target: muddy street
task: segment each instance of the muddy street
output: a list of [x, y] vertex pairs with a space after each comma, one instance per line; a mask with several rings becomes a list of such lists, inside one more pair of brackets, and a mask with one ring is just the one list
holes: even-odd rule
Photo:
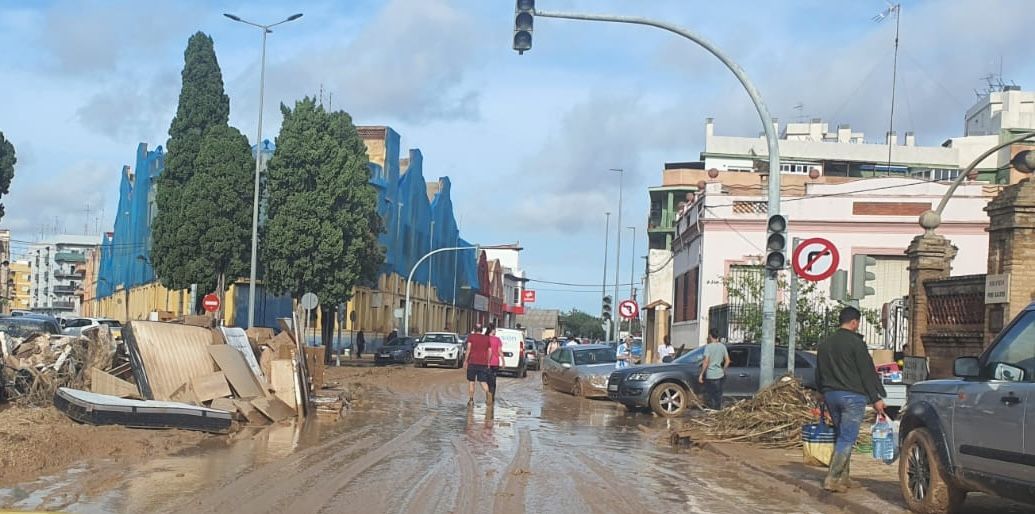
[[362, 391], [360, 400], [341, 422], [278, 426], [239, 434], [235, 441], [123, 468], [100, 461], [0, 492], [0, 506], [30, 509], [59, 508], [69, 512], [274, 512], [441, 513], [602, 512], [823, 512], [827, 509], [788, 487], [729, 464], [710, 452], [677, 450], [652, 442], [650, 433], [666, 428], [666, 421], [647, 414], [630, 414], [613, 402], [579, 399], [551, 390], [544, 391], [537, 372], [525, 379], [501, 378], [496, 407], [488, 412], [480, 393], [474, 408], [467, 408], [463, 370], [344, 367], [328, 369], [328, 377]]

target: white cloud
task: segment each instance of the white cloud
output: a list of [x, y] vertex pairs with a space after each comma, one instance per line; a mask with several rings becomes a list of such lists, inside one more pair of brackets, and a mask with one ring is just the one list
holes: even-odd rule
[[[25, 240], [31, 235], [38, 234], [43, 226], [52, 227], [56, 224], [58, 232], [82, 233], [85, 226], [92, 233], [96, 226], [100, 211], [108, 207], [113, 195], [117, 197], [119, 186], [119, 166], [87, 161], [79, 161], [57, 173], [37, 177], [21, 176], [28, 169], [19, 162], [11, 188], [11, 193], [2, 199], [6, 212], [2, 221], [4, 228], [10, 229], [18, 239]], [[100, 220], [102, 230], [111, 223], [113, 213], [109, 212], [105, 219]], [[87, 219], [85, 212], [88, 205], [92, 212], [91, 217]]]
[[[77, 109], [76, 116], [85, 127], [120, 141], [147, 141], [165, 132], [175, 111], [180, 82], [175, 73], [170, 71], [159, 75], [153, 80], [144, 82], [130, 81], [117, 82], [89, 97], [82, 106]], [[154, 144], [164, 144], [161, 140]]]

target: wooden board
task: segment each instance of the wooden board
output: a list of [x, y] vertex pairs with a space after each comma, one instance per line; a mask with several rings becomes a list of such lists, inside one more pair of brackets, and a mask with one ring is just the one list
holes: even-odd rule
[[237, 413], [238, 409], [233, 399], [229, 398], [216, 398], [210, 403], [210, 408], [218, 410], [222, 410], [233, 413]]
[[250, 342], [257, 345], [269, 340], [275, 336], [273, 329], [264, 327], [254, 327], [246, 330], [246, 334]]
[[170, 396], [170, 400], [194, 405], [201, 404], [196, 399], [193, 393], [193, 388], [189, 382], [183, 384], [172, 392]]
[[277, 358], [276, 354], [276, 350], [264, 345], [260, 346], [259, 363], [260, 367], [263, 372], [264, 376], [271, 377], [271, 362]]
[[313, 391], [317, 391], [323, 388], [325, 371], [324, 364], [324, 355], [325, 349], [322, 345], [318, 347], [306, 347], [306, 366], [312, 382]]
[[96, 368], [89, 368], [90, 391], [95, 393], [109, 395], [124, 398], [140, 398], [139, 391], [135, 385]]
[[231, 386], [239, 398], [265, 397], [266, 393], [239, 351], [228, 345], [212, 345], [208, 347], [209, 353], [218, 366], [222, 370]]
[[122, 332], [138, 388], [145, 399], [162, 400], [169, 400], [173, 392], [182, 385], [189, 382], [195, 376], [211, 373], [217, 371], [207, 350], [211, 345], [212, 337], [208, 329], [169, 323], [142, 321], [130, 321]]
[[223, 398], [231, 396], [230, 388], [223, 372], [214, 372], [214, 373], [193, 377], [191, 384], [196, 400], [200, 402], [204, 402], [218, 398]]
[[227, 344], [236, 349], [240, 352], [257, 378], [264, 381], [265, 378], [254, 353], [245, 331], [237, 327], [219, 327]]
[[287, 359], [292, 358], [296, 348], [296, 343], [287, 332], [282, 332], [266, 343], [270, 347], [277, 351], [274, 358], [281, 359]]
[[257, 398], [251, 401], [251, 405], [257, 409], [270, 419], [276, 422], [295, 416], [295, 410], [276, 397], [272, 397], [264, 398]]
[[296, 392], [297, 383], [294, 368], [293, 360], [289, 359], [278, 359], [271, 361], [271, 384], [276, 397], [280, 399], [291, 408], [297, 409]]
[[271, 420], [252, 405], [249, 400], [234, 399], [233, 402], [239, 411], [249, 423], [257, 425], [266, 425], [270, 424]]

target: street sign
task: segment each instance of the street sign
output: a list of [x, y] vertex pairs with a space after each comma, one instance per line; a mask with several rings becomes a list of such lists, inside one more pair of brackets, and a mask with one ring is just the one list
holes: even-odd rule
[[633, 300], [624, 300], [619, 304], [618, 309], [619, 313], [622, 317], [626, 319], [631, 319], [639, 317], [639, 308], [637, 303]]
[[318, 298], [316, 294], [310, 292], [303, 295], [301, 299], [301, 305], [304, 309], [308, 311], [316, 308], [319, 304]]
[[793, 252], [792, 265], [796, 274], [803, 279], [814, 282], [825, 280], [836, 272], [839, 261], [839, 254], [837, 249], [830, 241], [820, 238], [811, 238], [800, 242]]
[[536, 292], [533, 290], [522, 290], [522, 303], [534, 303], [536, 300]]
[[986, 276], [985, 285], [985, 304], [995, 304], [1008, 303], [1009, 292], [1010, 288], [1010, 274], [991, 274]]
[[202, 305], [205, 311], [210, 312], [215, 312], [219, 310], [220, 306], [220, 301], [219, 297], [215, 294], [210, 293], [203, 297]]

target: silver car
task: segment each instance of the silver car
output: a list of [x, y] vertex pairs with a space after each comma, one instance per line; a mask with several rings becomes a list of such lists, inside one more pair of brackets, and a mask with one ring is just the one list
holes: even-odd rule
[[589, 344], [587, 345], [574, 345], [558, 349], [541, 360], [543, 387], [549, 387], [581, 397], [594, 397], [607, 398], [607, 378], [616, 369], [616, 352], [606, 344]]

